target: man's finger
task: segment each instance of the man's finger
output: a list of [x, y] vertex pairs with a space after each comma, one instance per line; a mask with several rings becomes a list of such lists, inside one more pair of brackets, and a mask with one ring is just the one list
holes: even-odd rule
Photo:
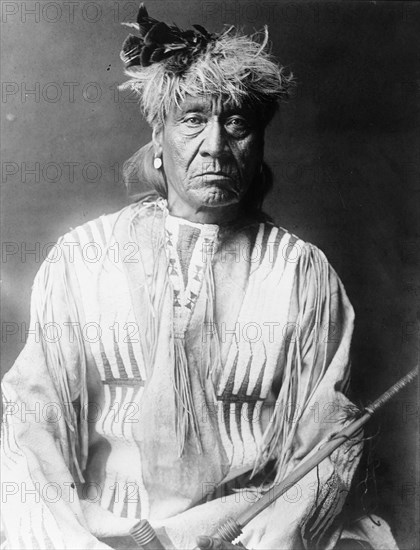
[[240, 542], [238, 545], [235, 545], [217, 537], [200, 536], [196, 538], [197, 546], [196, 550], [238, 550], [238, 547], [245, 548]]
[[215, 546], [215, 542], [221, 542], [219, 541], [214, 541], [216, 540], [211, 537], [207, 536], [198, 536], [196, 539], [197, 544], [200, 549], [205, 550], [212, 550], [218, 548], [220, 548], [220, 545]]

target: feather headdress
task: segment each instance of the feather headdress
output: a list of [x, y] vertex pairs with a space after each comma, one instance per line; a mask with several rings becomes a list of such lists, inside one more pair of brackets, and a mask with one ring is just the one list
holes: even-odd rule
[[136, 23], [124, 23], [129, 27], [136, 30], [138, 34], [130, 34], [124, 42], [120, 56], [126, 66], [126, 73], [132, 78], [120, 86], [121, 89], [130, 89], [138, 95], [143, 113], [151, 126], [164, 123], [167, 114], [173, 105], [178, 105], [188, 96], [216, 95], [238, 107], [246, 102], [261, 110], [262, 119], [266, 124], [274, 113], [275, 107], [279, 100], [288, 97], [290, 89], [293, 84], [293, 75], [285, 70], [271, 55], [268, 49], [268, 31], [266, 26], [263, 32], [250, 36], [241, 33], [233, 26], [228, 26], [221, 32], [217, 34], [208, 31], [200, 25], [193, 25], [193, 29], [183, 30], [176, 25], [169, 25], [150, 17], [144, 5], [140, 4]]
[[209, 43], [214, 42], [219, 36], [209, 32], [200, 25], [193, 25], [193, 29], [184, 31], [175, 25], [170, 26], [149, 16], [143, 2], [140, 6], [137, 18], [137, 23], [124, 23], [125, 25], [138, 30], [139, 36], [129, 34], [122, 47], [121, 57], [127, 67], [136, 66], [147, 67], [154, 63], [171, 58], [171, 62], [167, 69], [179, 74], [188, 67], [197, 55], [205, 51]]

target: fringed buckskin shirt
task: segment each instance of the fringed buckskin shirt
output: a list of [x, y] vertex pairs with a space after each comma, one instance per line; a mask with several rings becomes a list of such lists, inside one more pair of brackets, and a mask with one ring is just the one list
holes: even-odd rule
[[[196, 535], [210, 534], [230, 516], [235, 518], [257, 498], [262, 478], [266, 488], [283, 478], [346, 424], [354, 408], [345, 395], [349, 377], [349, 351], [354, 315], [343, 286], [321, 251], [271, 223], [246, 220], [224, 225], [194, 223], [170, 215], [164, 199], [136, 203], [77, 228], [62, 237], [40, 269], [34, 282], [31, 307], [31, 331], [24, 349], [3, 381], [5, 408], [2, 443], [3, 486], [7, 488], [2, 507], [8, 548], [105, 549], [112, 537], [126, 536], [136, 519], [145, 518], [176, 548], [194, 548]], [[360, 438], [341, 447], [244, 528], [243, 544], [250, 549], [332, 548], [340, 535], [339, 516], [360, 455]], [[230, 483], [237, 490], [221, 495], [217, 491]], [[261, 476], [271, 468], [270, 480]]]

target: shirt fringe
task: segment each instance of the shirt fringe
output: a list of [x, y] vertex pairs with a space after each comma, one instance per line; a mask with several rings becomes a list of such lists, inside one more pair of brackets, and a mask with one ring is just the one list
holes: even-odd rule
[[[88, 452], [88, 425], [87, 421], [88, 401], [86, 370], [87, 363], [80, 324], [75, 324], [73, 328], [77, 343], [80, 368], [80, 391], [79, 395], [80, 405], [80, 411], [78, 415], [73, 404], [75, 400], [72, 395], [67, 375], [65, 360], [66, 356], [61, 338], [46, 338], [40, 335], [48, 370], [57, 392], [60, 402], [63, 406], [63, 417], [66, 423], [68, 440], [70, 449], [68, 460], [68, 465], [71, 470], [76, 473], [80, 482], [84, 482], [83, 472], [86, 467]], [[76, 302], [67, 275], [64, 263], [51, 261], [47, 259], [37, 276], [36, 283], [39, 288], [34, 289], [36, 316], [40, 327], [54, 326], [59, 317], [54, 309], [56, 301], [52, 298], [53, 284], [60, 276], [65, 295], [65, 301], [69, 318], [78, 318]], [[58, 245], [62, 251], [61, 243], [63, 239], [59, 239]], [[57, 274], [57, 269], [62, 270]]]
[[[301, 417], [324, 375], [327, 367], [327, 346], [322, 346], [318, 341], [318, 332], [321, 320], [328, 326], [330, 322], [330, 304], [329, 265], [322, 253], [311, 246], [303, 247], [296, 276], [301, 290], [298, 297], [299, 307], [295, 330], [291, 337], [282, 378], [281, 388], [277, 397], [274, 410], [263, 436], [261, 445], [253, 469], [252, 476], [256, 475], [268, 462], [274, 460], [276, 465], [276, 476], [273, 484], [279, 483], [285, 476], [293, 450], [294, 436]], [[311, 364], [304, 367], [310, 371], [307, 382], [304, 386], [302, 379], [304, 365], [303, 361], [309, 350], [315, 346], [315, 351]], [[315, 300], [311, 300], [309, 295], [311, 288], [317, 288]], [[321, 369], [315, 369], [321, 352]], [[301, 338], [304, 333], [307, 339]], [[302, 330], [304, 322], [307, 326]]]

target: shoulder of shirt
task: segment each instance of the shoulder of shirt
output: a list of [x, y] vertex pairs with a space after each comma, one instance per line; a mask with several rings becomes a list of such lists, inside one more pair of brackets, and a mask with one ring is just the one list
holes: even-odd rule
[[[150, 200], [145, 199], [131, 204], [115, 212], [102, 215], [94, 219], [73, 228], [59, 238], [50, 255], [62, 260], [67, 261], [74, 256], [76, 250], [82, 250], [82, 258], [95, 257], [95, 252], [98, 257], [103, 257], [105, 251], [116, 243], [121, 244], [119, 241], [123, 238], [124, 244], [130, 240], [130, 223], [134, 220], [145, 219], [157, 212], [162, 212], [161, 205], [158, 200]], [[94, 261], [88, 259], [88, 263], [93, 267]]]
[[271, 222], [266, 222], [267, 229], [277, 228], [283, 234], [280, 247], [282, 247], [281, 253], [285, 258], [293, 263], [300, 264], [300, 269], [305, 272], [305, 277], [300, 279], [302, 284], [307, 286], [310, 281], [313, 289], [321, 284], [321, 280], [327, 281], [332, 295], [339, 291], [345, 295], [345, 291], [339, 275], [329, 261], [326, 255], [320, 248], [313, 244], [300, 238], [283, 227], [277, 226]]
[[129, 220], [134, 212], [135, 206], [132, 203], [116, 212], [108, 214], [104, 214], [94, 219], [72, 228], [58, 239], [58, 244], [64, 244], [68, 246], [73, 243], [85, 245], [91, 244], [92, 245], [105, 246], [109, 244], [117, 224], [125, 219]]
[[275, 246], [279, 246], [282, 250], [283, 254], [288, 258], [296, 257], [296, 259], [312, 259], [313, 261], [322, 262], [329, 265], [329, 263], [323, 251], [315, 245], [302, 239], [297, 235], [285, 228], [271, 221], [265, 221], [260, 223], [260, 228], [263, 226], [262, 241], [273, 242]]

